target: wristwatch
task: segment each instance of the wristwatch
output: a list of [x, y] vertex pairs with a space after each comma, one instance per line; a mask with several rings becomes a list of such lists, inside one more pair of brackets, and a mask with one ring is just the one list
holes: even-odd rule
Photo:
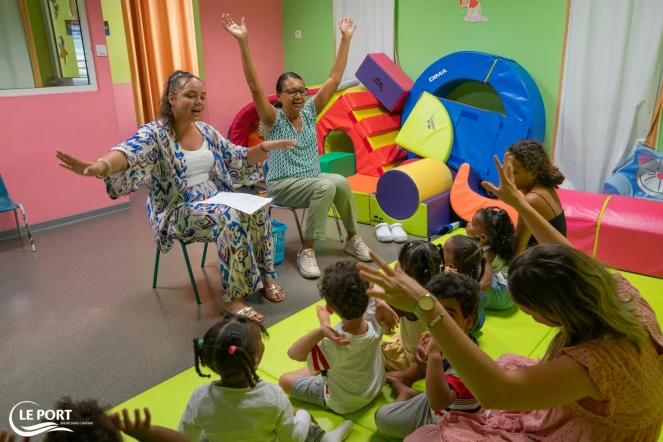
[[417, 304], [413, 312], [415, 316], [419, 319], [425, 312], [429, 312], [433, 310], [437, 301], [435, 297], [429, 293], [422, 296], [418, 299]]

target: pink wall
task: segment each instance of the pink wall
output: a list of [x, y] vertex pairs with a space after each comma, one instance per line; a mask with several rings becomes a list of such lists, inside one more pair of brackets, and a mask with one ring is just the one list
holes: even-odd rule
[[238, 23], [244, 15], [246, 19], [252, 53], [262, 84], [268, 94], [274, 93], [276, 80], [284, 70], [281, 17], [281, 2], [274, 0], [245, 0], [241, 1], [221, 0], [199, 0], [205, 75], [205, 82], [207, 89], [207, 121], [225, 136], [229, 126], [237, 112], [252, 99], [244, 78], [237, 41], [223, 29], [221, 18], [223, 13], [229, 13]]
[[[108, 57], [95, 57], [94, 61], [98, 85], [98, 91], [12, 97], [0, 97], [0, 119], [2, 126], [2, 160], [0, 164], [0, 171], [13, 199], [24, 204], [29, 220], [32, 224], [106, 207], [126, 200], [112, 201], [107, 196], [102, 182], [93, 178], [79, 177], [59, 167], [55, 155], [55, 150], [60, 149], [84, 159], [93, 160], [99, 157], [120, 140], [114, 95]], [[85, 0], [92, 44], [106, 44], [100, 0]], [[0, 230], [13, 228], [14, 222], [12, 214], [0, 214]]]
[[131, 83], [113, 83], [113, 88], [119, 132], [120, 139], [127, 139], [134, 135], [137, 130], [136, 113], [133, 92]]

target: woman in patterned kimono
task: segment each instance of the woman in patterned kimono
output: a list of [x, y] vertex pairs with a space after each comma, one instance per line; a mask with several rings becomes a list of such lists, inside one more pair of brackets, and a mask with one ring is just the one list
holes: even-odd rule
[[57, 155], [61, 166], [81, 175], [105, 179], [108, 195], [113, 199], [128, 195], [144, 185], [149, 189], [147, 205], [149, 219], [156, 241], [162, 252], [169, 252], [175, 240], [217, 243], [222, 283], [221, 294], [225, 310], [260, 322], [265, 318], [244, 302], [242, 298], [260, 289], [268, 301], [279, 302], [284, 299], [285, 291], [275, 283], [271, 226], [266, 210], [261, 209], [250, 216], [221, 204], [204, 204], [199, 202], [222, 192], [234, 192], [233, 180], [251, 184], [258, 176], [258, 164], [268, 152], [278, 149], [288, 150], [293, 148], [295, 140], [267, 141], [252, 149], [233, 145], [209, 125], [200, 121], [205, 105], [205, 88], [197, 77], [187, 72], [176, 71], [168, 79], [162, 96], [159, 119], [143, 125], [133, 137], [115, 147], [107, 154], [95, 162], [81, 160], [58, 151]]
[[281, 75], [277, 82], [276, 90], [279, 101], [272, 107], [260, 83], [250, 52], [248, 42], [248, 32], [243, 19], [240, 25], [235, 24], [229, 15], [223, 14], [225, 29], [238, 40], [245, 76], [261, 121], [261, 130], [266, 140], [289, 138], [296, 139], [297, 143], [294, 149], [289, 152], [282, 150], [268, 154], [269, 166], [267, 176], [268, 192], [276, 204], [292, 207], [309, 209], [302, 247], [298, 254], [297, 262], [300, 272], [304, 277], [317, 278], [320, 274], [313, 249], [314, 241], [326, 239], [327, 216], [332, 202], [337, 209], [348, 233], [345, 251], [362, 261], [370, 261], [369, 250], [357, 233], [356, 208], [350, 185], [345, 177], [337, 174], [321, 173], [316, 128], [316, 115], [326, 107], [340, 84], [346, 66], [351, 39], [355, 29], [352, 19], [343, 18], [340, 23], [342, 38], [329, 78], [312, 98], [305, 103], [307, 90], [301, 77], [291, 72]]

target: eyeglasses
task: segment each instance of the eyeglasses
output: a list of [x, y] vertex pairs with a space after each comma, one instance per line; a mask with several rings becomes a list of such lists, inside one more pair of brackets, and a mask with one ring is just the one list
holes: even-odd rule
[[291, 97], [295, 97], [298, 93], [302, 96], [306, 96], [308, 91], [308, 88], [303, 87], [305, 88], [295, 89], [288, 89], [283, 92], [287, 94], [287, 95]]

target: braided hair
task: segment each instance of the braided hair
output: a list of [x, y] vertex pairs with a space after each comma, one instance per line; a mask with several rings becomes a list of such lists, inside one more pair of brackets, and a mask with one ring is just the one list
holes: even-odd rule
[[221, 320], [207, 331], [202, 340], [193, 339], [196, 372], [202, 377], [212, 377], [201, 372], [200, 366], [209, 368], [228, 382], [237, 382], [243, 377], [252, 388], [260, 381], [254, 367], [256, 355], [259, 347], [256, 338], [269, 335], [262, 325], [256, 324], [247, 318], [230, 313], [226, 313]]
[[456, 272], [462, 274], [469, 276], [479, 282], [483, 276], [485, 271], [486, 259], [483, 255], [483, 250], [477, 241], [467, 236], [457, 235], [448, 239], [452, 248], [452, 262], [456, 267]]
[[493, 252], [508, 264], [512, 261], [515, 256], [514, 241], [515, 243], [515, 228], [508, 214], [504, 209], [495, 206], [493, 207], [483, 208], [478, 211], [484, 230], [488, 237], [488, 244]]
[[425, 286], [433, 277], [439, 273], [443, 261], [441, 249], [430, 242], [426, 240], [416, 240], [405, 243], [399, 252], [398, 261], [404, 272], [417, 281], [420, 285]]
[[175, 136], [176, 122], [172, 106], [169, 100], [169, 94], [176, 94], [184, 88], [191, 79], [199, 79], [198, 77], [188, 72], [180, 70], [176, 70], [169, 77], [163, 89], [159, 111], [159, 118], [165, 125], [168, 132], [171, 136]]

